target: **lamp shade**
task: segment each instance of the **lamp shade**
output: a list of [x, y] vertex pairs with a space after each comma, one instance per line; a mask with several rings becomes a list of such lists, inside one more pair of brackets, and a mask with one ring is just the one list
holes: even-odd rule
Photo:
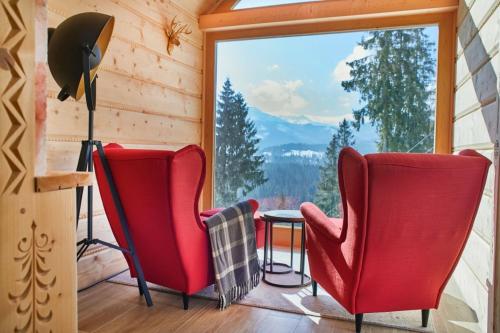
[[52, 75], [57, 83], [62, 89], [58, 97], [59, 99], [63, 100], [70, 96], [77, 100], [81, 98], [84, 93], [83, 62], [84, 50], [88, 47], [92, 52], [90, 56], [90, 75], [91, 81], [94, 79], [99, 65], [106, 52], [114, 26], [114, 17], [100, 13], [90, 12], [75, 15], [65, 20], [56, 29], [49, 29], [48, 60], [48, 64]]

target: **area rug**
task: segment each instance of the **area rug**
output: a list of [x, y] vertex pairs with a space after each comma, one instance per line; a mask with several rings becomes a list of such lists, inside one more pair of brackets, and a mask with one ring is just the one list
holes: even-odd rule
[[[261, 282], [258, 287], [249, 293], [246, 298], [236, 303], [243, 305], [299, 314], [349, 321], [354, 321], [354, 316], [345, 311], [339, 303], [338, 303], [322, 289], [318, 287], [318, 293], [317, 297], [312, 296], [312, 290], [311, 286], [300, 288], [277, 288]], [[380, 326], [419, 332], [434, 332], [432, 325], [432, 320], [429, 320], [429, 327], [425, 328], [421, 327], [421, 311], [404, 311], [400, 312], [365, 314], [364, 319], [364, 323]], [[133, 286], [137, 287], [136, 279], [131, 278], [129, 272], [126, 271], [108, 280], [110, 282]], [[213, 286], [211, 286], [192, 296], [216, 301], [218, 298], [214, 290]], [[174, 294], [179, 294], [179, 292], [160, 286], [148, 283], [149, 288], [156, 291]]]

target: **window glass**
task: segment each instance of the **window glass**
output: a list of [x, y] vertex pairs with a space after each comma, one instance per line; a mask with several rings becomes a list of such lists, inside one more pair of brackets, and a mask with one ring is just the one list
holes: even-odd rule
[[340, 198], [337, 179], [337, 166], [338, 154], [343, 147], [351, 146], [363, 154], [389, 151], [412, 152], [433, 152], [434, 142], [437, 26], [398, 30], [384, 30], [221, 42], [217, 43], [217, 67], [215, 155], [215, 205], [226, 206], [246, 198], [257, 198], [262, 209], [296, 209], [305, 201], [315, 202], [330, 216], [340, 215]]

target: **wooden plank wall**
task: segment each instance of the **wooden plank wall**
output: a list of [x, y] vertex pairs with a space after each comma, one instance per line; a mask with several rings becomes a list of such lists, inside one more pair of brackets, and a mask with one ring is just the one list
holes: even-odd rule
[[0, 261], [2, 265], [0, 272], [0, 332], [77, 332], [76, 266], [73, 261], [76, 255], [74, 229], [71, 223], [75, 214], [75, 191], [70, 189], [43, 193], [35, 193], [35, 173], [44, 171], [38, 162], [46, 157], [42, 148], [44, 140], [45, 68], [47, 45], [46, 1], [22, 1], [0, 0], [0, 48], [5, 48], [14, 59], [13, 65], [6, 69], [0, 69], [0, 168]]
[[[48, 16], [49, 26], [54, 27], [69, 16], [82, 12], [95, 11], [115, 16], [115, 30], [106, 55], [100, 68], [97, 86], [97, 109], [95, 115], [95, 138], [104, 142], [117, 142], [131, 148], [178, 149], [188, 144], [201, 144], [202, 54], [203, 36], [198, 27], [198, 13], [194, 11], [200, 9], [202, 1], [175, 1], [153, 0], [147, 1], [125, 0], [48, 0]], [[81, 140], [85, 139], [87, 131], [87, 113], [84, 99], [77, 102], [70, 99], [62, 103], [56, 99], [59, 89], [51, 77], [48, 83], [47, 120], [47, 170], [72, 170], [76, 166]], [[127, 268], [121, 253], [100, 247], [94, 247], [78, 264], [79, 289]], [[181, 23], [188, 23], [193, 31], [191, 35], [182, 38], [180, 47], [176, 48], [171, 56], [167, 54], [164, 25], [175, 16]], [[109, 228], [99, 195], [96, 189], [94, 203], [95, 229], [96, 236], [107, 241], [115, 242]], [[79, 239], [84, 237], [86, 229], [86, 206], [84, 202], [78, 232]]]
[[[498, 79], [500, 71], [499, 45], [500, 23], [499, 0], [461, 0], [458, 14], [456, 68], [456, 83], [454, 125], [454, 152], [469, 148], [476, 150], [493, 161], [495, 144], [498, 137], [499, 102], [498, 93]], [[465, 301], [476, 313], [480, 332], [491, 332], [493, 317], [493, 301], [495, 234], [495, 166], [492, 165], [473, 231], [461, 260], [454, 274], [454, 278], [461, 289]]]

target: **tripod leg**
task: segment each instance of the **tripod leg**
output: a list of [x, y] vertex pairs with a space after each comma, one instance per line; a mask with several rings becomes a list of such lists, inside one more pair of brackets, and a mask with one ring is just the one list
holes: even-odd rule
[[[76, 171], [87, 171], [88, 163], [89, 141], [82, 141], [82, 146], [80, 152], [79, 158]], [[76, 216], [77, 228], [78, 226], [79, 217], [81, 206], [81, 205], [83, 194], [84, 187], [77, 187], [76, 190], [77, 207], [76, 212]]]
[[93, 187], [92, 185], [87, 187], [87, 239], [90, 241], [94, 240], [93, 239]]
[[77, 262], [78, 260], [79, 259], [82, 252], [86, 245], [84, 242], [80, 247], [77, 252]]
[[153, 305], [151, 297], [149, 291], [148, 287], [145, 281], [143, 272], [140, 264], [136, 254], [132, 253], [131, 255], [133, 259], [135, 269], [136, 269], [138, 283], [140, 292], [141, 292], [141, 290], [144, 295], [146, 302], [148, 306], [152, 306]]
[[79, 261], [87, 249], [88, 249], [89, 245], [90, 244], [84, 243], [80, 249], [78, 250], [77, 257], [77, 262]]
[[105, 155], [101, 142], [96, 142], [97, 148], [101, 162], [113, 199], [119, 218], [120, 224], [126, 240], [130, 255], [133, 260], [133, 264], [137, 273], [138, 283], [142, 289], [148, 306], [152, 306], [153, 305], [149, 291], [147, 286], [139, 259], [135, 250], [135, 246], [128, 227], [128, 223], [126, 217], [119, 195], [114, 182], [110, 167]]
[[138, 284], [139, 294], [142, 296], [144, 294], [142, 288], [142, 287], [139, 280], [137, 280]]

